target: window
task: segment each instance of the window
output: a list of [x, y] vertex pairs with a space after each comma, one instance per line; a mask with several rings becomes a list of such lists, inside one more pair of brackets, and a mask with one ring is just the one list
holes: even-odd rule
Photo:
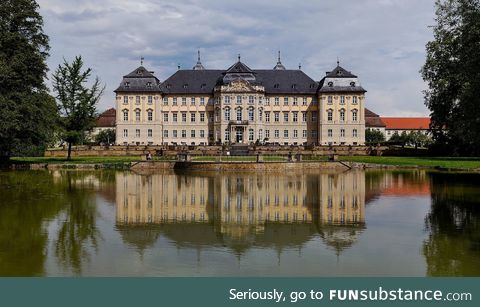
[[147, 117], [148, 121], [153, 121], [153, 112], [152, 110], [148, 110], [147, 113]]
[[328, 129], [328, 137], [332, 137], [333, 135], [333, 130], [332, 129]]
[[340, 121], [343, 122], [345, 121], [345, 110], [343, 109], [341, 110], [340, 111]]
[[275, 130], [274, 132], [274, 136], [275, 138], [279, 138], [279, 130]]
[[352, 121], [356, 122], [358, 118], [357, 114], [358, 114], [357, 110], [353, 110], [352, 113]]
[[357, 137], [358, 135], [357, 129], [353, 129], [353, 134], [352, 132], [353, 137]]
[[177, 138], [178, 134], [177, 136], [177, 130], [173, 130], [173, 137], [176, 138]]
[[224, 110], [224, 119], [227, 121], [231, 120], [230, 119], [230, 109], [228, 108]]
[[307, 97], [303, 97], [303, 105], [307, 105]]
[[241, 96], [237, 96], [236, 100], [238, 101], [236, 103], [238, 104], [242, 104], [242, 97]]
[[274, 120], [275, 122], [279, 122], [279, 113], [281, 112], [274, 112]]
[[270, 98], [268, 97], [265, 98], [265, 103], [266, 105], [270, 105]]
[[254, 109], [252, 108], [251, 107], [248, 111], [248, 117], [249, 121], [254, 121]]
[[204, 138], [205, 136], [205, 130], [200, 130], [200, 138]]
[[307, 120], [307, 112], [302, 112], [302, 122], [306, 122]]
[[181, 135], [182, 138], [186, 138], [186, 134], [187, 136], [186, 130], [182, 130]]
[[289, 104], [289, 100], [288, 97], [284, 97], [284, 105], [288, 105]]
[[249, 129], [249, 141], [254, 141], [254, 131], [253, 129]]
[[164, 138], [168, 138], [169, 132], [168, 134], [168, 130], [164, 130], [163, 132], [163, 136]]
[[260, 123], [263, 119], [263, 111], [260, 109], [258, 113], [259, 117], [259, 118]]
[[195, 138], [196, 134], [195, 130], [191, 130], [191, 138]]
[[186, 97], [182, 97], [182, 105], [185, 106], [186, 104]]
[[196, 120], [196, 113], [193, 112], [189, 115], [191, 115], [191, 117], [190, 121], [194, 123]]
[[236, 111], [236, 119], [237, 121], [241, 121], [242, 119], [242, 109], [240, 108], [239, 107]]
[[331, 109], [327, 111], [327, 121], [329, 121], [329, 122], [333, 121], [333, 112]]
[[254, 96], [249, 96], [249, 104], [254, 104]]
[[341, 137], [345, 137], [345, 129], [341, 128], [343, 129], [340, 129], [340, 135]]
[[153, 97], [152, 96], [148, 96], [147, 101], [147, 102], [150, 106], [153, 102]]
[[289, 131], [288, 130], [284, 130], [284, 138], [288, 138], [289, 134]]
[[307, 130], [303, 130], [302, 136], [303, 138], [307, 138]]
[[152, 129], [148, 129], [147, 131], [147, 135], [148, 137], [152, 137], [153, 135], [153, 130]]
[[261, 129], [259, 129], [259, 136], [258, 138], [261, 142], [263, 139], [263, 130]]
[[124, 104], [128, 104], [128, 96], [124, 96]]
[[204, 122], [205, 120], [205, 113], [204, 112], [200, 112], [200, 122]]
[[138, 139], [140, 136], [140, 129], [136, 129], [135, 137], [136, 136]]
[[289, 118], [289, 113], [288, 112], [284, 112], [284, 122], [288, 122]]
[[352, 104], [356, 105], [357, 103], [357, 96], [353, 96], [352, 99]]
[[226, 104], [230, 104], [230, 96], [225, 96], [224, 99], [224, 103]]
[[294, 138], [298, 138], [298, 130], [293, 130], [293, 136]]
[[266, 122], [270, 122], [270, 112], [265, 112], [265, 120]]
[[124, 137], [128, 137], [128, 130], [126, 129], [123, 130], [123, 135]]
[[140, 104], [140, 96], [136, 96], [136, 103], [137, 105]]
[[265, 130], [265, 138], [267, 138], [267, 140], [270, 136], [270, 130], [266, 129], [268, 130]]
[[173, 116], [173, 122], [177, 122], [178, 121], [177, 118], [178, 116], [176, 112], [174, 112], [172, 116]]
[[135, 112], [135, 119], [136, 121], [140, 121], [141, 115], [140, 110], [137, 109]]
[[311, 119], [313, 122], [317, 121], [317, 111], [316, 113], [315, 111], [311, 113]]
[[279, 104], [279, 97], [275, 97], [274, 102], [274, 103], [277, 107]]
[[333, 97], [332, 96], [328, 96], [328, 103], [330, 106], [333, 102]]
[[340, 104], [343, 105], [345, 104], [345, 96], [340, 96]]
[[164, 122], [168, 122], [169, 116], [168, 112], [164, 112], [163, 115], [163, 120]]
[[124, 121], [128, 121], [128, 110], [124, 110], [123, 113], [123, 119]]
[[227, 127], [227, 129], [225, 129], [225, 135], [224, 140], [226, 141], [230, 141], [230, 131]]
[[200, 99], [200, 105], [205, 105], [205, 99], [206, 98], [202, 97]]
[[182, 122], [186, 122], [187, 120], [187, 116], [186, 112], [182, 112]]
[[298, 122], [298, 112], [293, 112], [293, 122]]
[[177, 104], [177, 99], [175, 96], [173, 99], [173, 103], [172, 103], [175, 107]]
[[196, 102], [196, 101], [195, 97], [191, 97], [191, 105], [194, 106]]
[[165, 97], [163, 99], [163, 105], [167, 106], [168, 104], [168, 99], [169, 98]]
[[293, 99], [293, 104], [294, 106], [298, 105], [298, 99], [299, 98], [295, 97]]

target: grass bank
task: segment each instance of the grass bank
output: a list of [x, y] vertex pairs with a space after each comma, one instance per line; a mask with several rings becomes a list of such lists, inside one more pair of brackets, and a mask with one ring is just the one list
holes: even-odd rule
[[480, 169], [480, 158], [474, 157], [403, 157], [381, 156], [340, 156], [339, 161], [345, 161], [377, 164], [390, 165], [409, 166], [432, 167], [467, 169]]
[[128, 163], [142, 160], [140, 156], [96, 156], [94, 157], [73, 157], [69, 160], [63, 157], [14, 157], [9, 160], [13, 163], [20, 164], [46, 163], [49, 164], [103, 164], [124, 163]]

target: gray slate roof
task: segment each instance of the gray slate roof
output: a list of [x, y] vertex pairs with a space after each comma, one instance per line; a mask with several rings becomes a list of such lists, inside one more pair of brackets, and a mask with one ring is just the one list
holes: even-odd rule
[[145, 67], [141, 66], [136, 69], [130, 73], [124, 76], [122, 81], [119, 87], [114, 92], [156, 92], [160, 91], [160, 82], [153, 74], [153, 72], [148, 71]]

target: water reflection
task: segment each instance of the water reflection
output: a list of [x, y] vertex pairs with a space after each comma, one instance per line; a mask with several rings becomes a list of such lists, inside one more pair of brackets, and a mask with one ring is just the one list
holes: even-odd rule
[[[185, 245], [225, 245], [240, 255], [253, 246], [274, 246], [279, 249], [287, 247], [300, 246], [319, 233], [325, 242], [338, 253], [353, 244], [365, 226], [365, 177], [363, 172], [352, 171], [344, 173], [300, 174], [238, 173], [188, 173], [140, 174], [128, 172], [116, 174], [117, 192], [116, 219], [117, 225], [126, 241], [136, 246], [141, 250], [154, 243], [162, 232], [180, 246]], [[157, 228], [146, 227], [150, 225], [162, 225]]]

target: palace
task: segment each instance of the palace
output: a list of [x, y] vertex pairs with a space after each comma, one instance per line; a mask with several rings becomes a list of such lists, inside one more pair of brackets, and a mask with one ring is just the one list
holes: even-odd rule
[[363, 145], [365, 141], [365, 89], [361, 86], [357, 76], [342, 68], [337, 60], [337, 66], [319, 81], [313, 80], [300, 69], [287, 70], [281, 62], [279, 52], [277, 64], [271, 69], [251, 69], [238, 57], [238, 61], [226, 70], [206, 69], [202, 64], [198, 52], [198, 61], [192, 69], [180, 69], [171, 76], [162, 82], [150, 71], [142, 65], [124, 77], [120, 85], [116, 90], [116, 144], [157, 145], [202, 145], [244, 143], [272, 143], [286, 145]]

